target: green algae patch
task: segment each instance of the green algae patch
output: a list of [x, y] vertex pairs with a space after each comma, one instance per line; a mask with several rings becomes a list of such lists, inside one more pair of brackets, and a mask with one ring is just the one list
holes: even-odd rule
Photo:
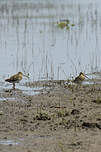
[[68, 20], [59, 20], [61, 21], [57, 23], [58, 27], [62, 29], [66, 28], [67, 30], [71, 29], [69, 28], [75, 26], [75, 24], [70, 24], [70, 21]]
[[58, 27], [62, 29], [64, 29], [65, 28], [67, 24], [64, 22], [60, 22], [59, 24], [58, 22]]

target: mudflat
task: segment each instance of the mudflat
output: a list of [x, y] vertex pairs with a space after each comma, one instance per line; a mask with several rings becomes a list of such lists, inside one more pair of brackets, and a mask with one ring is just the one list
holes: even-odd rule
[[9, 91], [10, 90], [3, 90], [0, 94], [1, 98], [0, 103], [0, 152], [59, 152], [74, 152], [72, 151], [79, 152], [97, 152], [101, 151], [101, 84], [79, 85], [71, 85], [56, 84], [58, 85], [53, 85], [47, 90], [44, 86], [44, 90], [39, 93], [41, 94], [35, 95], [27, 95], [23, 94], [21, 90], [18, 89]]

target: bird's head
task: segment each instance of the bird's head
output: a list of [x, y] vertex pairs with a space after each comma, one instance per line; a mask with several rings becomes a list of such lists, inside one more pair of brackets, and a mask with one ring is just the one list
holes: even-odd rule
[[82, 77], [90, 79], [82, 72], [80, 72], [79, 76]]
[[79, 76], [84, 76], [86, 75], [82, 72], [80, 72]]
[[23, 73], [22, 72], [18, 72], [19, 77], [20, 76], [23, 76]]
[[27, 75], [23, 74], [22, 72], [18, 72], [18, 75], [22, 77], [23, 76], [29, 78], [29, 74]]

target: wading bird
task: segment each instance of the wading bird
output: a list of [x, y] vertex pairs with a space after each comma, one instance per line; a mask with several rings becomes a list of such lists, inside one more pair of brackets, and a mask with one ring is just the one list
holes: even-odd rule
[[24, 76], [25, 76], [22, 72], [18, 72], [18, 73], [5, 80], [6, 81], [13, 84], [13, 89], [15, 89], [15, 83], [19, 83], [19, 81], [21, 81], [23, 77]]
[[76, 83], [81, 84], [84, 80], [85, 78], [89, 78], [82, 72], [80, 72], [79, 76], [76, 77], [73, 82]]

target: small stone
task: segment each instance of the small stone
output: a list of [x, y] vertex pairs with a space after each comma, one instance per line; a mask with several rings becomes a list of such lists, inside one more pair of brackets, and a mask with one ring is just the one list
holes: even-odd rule
[[7, 137], [2, 138], [5, 139], [7, 139]]
[[4, 114], [3, 111], [0, 111], [0, 115], [3, 115]]
[[31, 152], [31, 150], [26, 151], [29, 152]]

